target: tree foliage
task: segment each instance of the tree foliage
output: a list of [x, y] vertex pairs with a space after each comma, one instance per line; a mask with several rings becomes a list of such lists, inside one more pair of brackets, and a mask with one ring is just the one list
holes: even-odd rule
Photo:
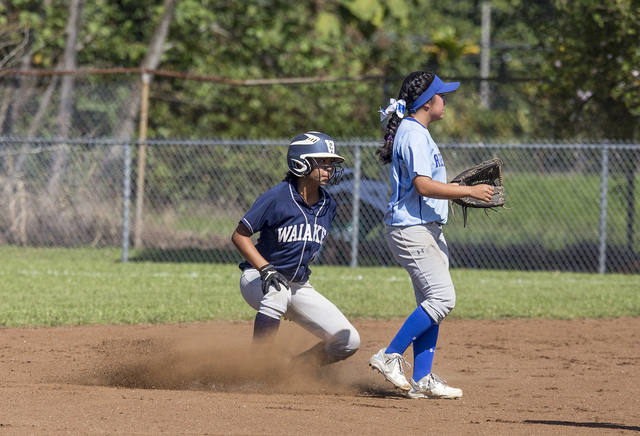
[[554, 0], [553, 16], [541, 29], [544, 36], [543, 44], [548, 49], [542, 71], [546, 80], [537, 94], [544, 105], [544, 120], [553, 125], [557, 136], [620, 139], [638, 139], [640, 135], [640, 5], [637, 0], [580, 0], [574, 1]]
[[[308, 77], [352, 77], [360, 75], [384, 75], [387, 80], [247, 87], [156, 77], [152, 94], [149, 136], [196, 137], [289, 137], [308, 129], [324, 130], [335, 136], [377, 136], [380, 129], [376, 110], [397, 94], [403, 77], [413, 70], [431, 69], [443, 78], [479, 76], [480, 0], [299, 0], [181, 0], [176, 6], [160, 68], [207, 76], [241, 79]], [[440, 137], [471, 140], [481, 137], [510, 136], [569, 137], [578, 135], [617, 138], [638, 138], [638, 0], [537, 0], [492, 0], [492, 49], [491, 76], [502, 79], [491, 84], [491, 110], [480, 108], [477, 81], [464, 81], [450, 108], [451, 115], [434, 127]], [[163, 0], [95, 0], [87, 2], [76, 49], [78, 67], [137, 67], [149, 49], [150, 39], [162, 16]], [[64, 52], [67, 0], [6, 0], [0, 3], [0, 60], [4, 67], [17, 67], [24, 58], [32, 68], [56, 68]], [[540, 82], [513, 84], [511, 78], [540, 78]], [[93, 80], [114, 80], [104, 76]]]

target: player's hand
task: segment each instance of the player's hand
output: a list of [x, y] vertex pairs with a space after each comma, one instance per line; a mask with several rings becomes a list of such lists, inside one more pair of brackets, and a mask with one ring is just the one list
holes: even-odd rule
[[480, 184], [471, 187], [471, 193], [470, 197], [472, 197], [485, 202], [490, 202], [493, 196], [494, 192], [494, 187], [486, 184]]
[[277, 292], [281, 290], [280, 285], [285, 290], [289, 289], [288, 282], [285, 277], [276, 270], [274, 266], [270, 264], [267, 264], [259, 269], [260, 276], [262, 281], [262, 291], [265, 296], [269, 292], [269, 287], [274, 287]]

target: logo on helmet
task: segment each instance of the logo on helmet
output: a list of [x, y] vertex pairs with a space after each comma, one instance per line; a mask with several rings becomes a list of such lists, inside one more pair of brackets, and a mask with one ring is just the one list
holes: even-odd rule
[[334, 141], [330, 140], [325, 140], [326, 146], [327, 144], [328, 152], [334, 154], [335, 152], [335, 146]]
[[299, 139], [301, 135], [300, 135], [296, 138], [294, 138], [294, 141], [289, 145], [312, 145], [318, 142], [320, 138], [318, 136], [312, 135], [308, 133], [304, 133], [305, 138]]

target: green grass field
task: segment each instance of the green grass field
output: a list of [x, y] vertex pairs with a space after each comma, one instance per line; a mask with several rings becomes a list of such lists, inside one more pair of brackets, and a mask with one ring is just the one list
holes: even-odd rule
[[[240, 272], [236, 265], [173, 263], [120, 263], [120, 250], [19, 248], [2, 246], [0, 250], [0, 327], [100, 324], [170, 323], [218, 320], [251, 320], [255, 313], [243, 300], [238, 287]], [[455, 269], [452, 273], [458, 296], [457, 306], [450, 316], [456, 318], [479, 319], [529, 318], [591, 318], [640, 316], [640, 276], [480, 270]], [[314, 266], [311, 282], [350, 318], [405, 318], [415, 307], [412, 286], [405, 271], [400, 268], [359, 268]]]

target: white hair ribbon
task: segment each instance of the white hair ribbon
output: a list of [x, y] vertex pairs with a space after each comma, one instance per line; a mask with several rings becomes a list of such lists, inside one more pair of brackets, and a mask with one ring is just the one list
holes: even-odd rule
[[382, 121], [386, 118], [391, 115], [395, 112], [400, 118], [404, 118], [405, 115], [406, 103], [403, 99], [397, 101], [392, 98], [389, 105], [386, 109], [379, 109], [380, 114], [381, 112], [380, 121]]

